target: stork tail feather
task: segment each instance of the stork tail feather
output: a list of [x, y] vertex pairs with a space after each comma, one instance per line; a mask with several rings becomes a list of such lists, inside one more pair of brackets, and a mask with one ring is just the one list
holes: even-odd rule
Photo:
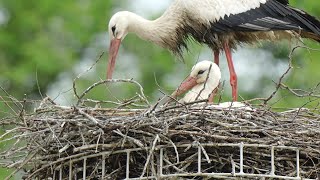
[[297, 19], [299, 19], [301, 23], [307, 27], [307, 30], [306, 28], [302, 29], [305, 31], [301, 33], [301, 35], [303, 38], [307, 38], [312, 39], [316, 41], [320, 42], [320, 21], [316, 18], [301, 10], [300, 10], [293, 8], [292, 9], [296, 14], [298, 16]]
[[318, 34], [313, 33], [309, 32], [302, 32], [301, 35], [303, 38], [306, 38], [314, 40], [320, 43], [320, 35]]

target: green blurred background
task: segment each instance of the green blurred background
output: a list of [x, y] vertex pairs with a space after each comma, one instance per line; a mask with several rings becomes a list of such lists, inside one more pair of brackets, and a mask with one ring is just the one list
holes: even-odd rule
[[[101, 53], [107, 50], [109, 40], [107, 30], [108, 21], [113, 14], [120, 10], [129, 10], [151, 19], [159, 16], [169, 4], [171, 0], [68, 0], [64, 1], [48, 0], [0, 0], [0, 86], [17, 99], [39, 100], [48, 95], [58, 103], [64, 105], [73, 105], [75, 101], [72, 90], [72, 82], [75, 77], [90, 67], [97, 59]], [[149, 99], [152, 102], [161, 97], [160, 89], [167, 93], [171, 93], [187, 75], [194, 63], [199, 60], [212, 59], [212, 54], [207, 47], [192, 44], [190, 52], [185, 54], [185, 63], [181, 62], [167, 51], [148, 42], [144, 41], [133, 35], [128, 35], [122, 44], [114, 78], [132, 78], [142, 84]], [[241, 46], [234, 54], [235, 68], [238, 73], [240, 94], [244, 99], [268, 97], [275, 89], [273, 81], [277, 81], [288, 67], [288, 56], [291, 50], [297, 44], [293, 42], [280, 42], [276, 44], [267, 42], [252, 46]], [[293, 69], [285, 79], [284, 83], [295, 89], [311, 90], [320, 82], [320, 52], [300, 49], [295, 53]], [[112, 85], [107, 90], [106, 86], [97, 88], [94, 92], [87, 96], [91, 98], [102, 100], [121, 100], [135, 95], [136, 89], [125, 84]], [[319, 100], [308, 98], [299, 98], [284, 90], [279, 92], [273, 101], [273, 106], [279, 108], [285, 107], [289, 108], [300, 107], [306, 104], [310, 107], [317, 108]], [[82, 91], [93, 83], [105, 78], [106, 74], [107, 52], [96, 66], [77, 81], [78, 90]], [[299, 0], [290, 0], [291, 5], [301, 8], [315, 16], [320, 17], [320, 1], [314, 0], [303, 1]], [[222, 101], [231, 101], [231, 92], [229, 82], [229, 74], [223, 53], [221, 57], [224, 86]], [[5, 103], [9, 95], [0, 90], [0, 118], [16, 114]], [[305, 40], [305, 44], [313, 48], [320, 48], [319, 44]], [[10, 170], [0, 169], [0, 180], [9, 174]], [[0, 148], [6, 147], [6, 143], [0, 143]], [[312, 104], [308, 104], [311, 100], [315, 100]], [[4, 131], [0, 129], [0, 135]]]

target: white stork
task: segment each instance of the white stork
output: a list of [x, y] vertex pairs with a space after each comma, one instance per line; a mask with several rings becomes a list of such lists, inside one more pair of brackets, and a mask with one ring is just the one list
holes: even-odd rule
[[213, 95], [214, 91], [218, 86], [220, 82], [221, 76], [221, 72], [219, 67], [215, 63], [205, 60], [207, 61], [202, 61], [198, 63], [194, 66], [193, 67], [190, 74], [188, 78], [183, 81], [179, 87], [172, 95], [174, 97], [178, 96], [183, 93], [187, 91], [188, 91], [185, 95], [180, 101], [181, 103], [192, 102], [192, 101], [208, 99], [210, 103], [211, 102], [213, 101]]
[[237, 44], [244, 43], [253, 43], [260, 40], [270, 40], [289, 39], [297, 37], [309, 38], [320, 42], [320, 22], [314, 17], [301, 10], [289, 6], [288, 0], [174, 0], [170, 6], [161, 17], [155, 20], [147, 20], [131, 12], [123, 11], [116, 13], [109, 22], [110, 46], [107, 78], [112, 78], [115, 62], [120, 44], [128, 33], [133, 33], [137, 35], [141, 38], [152, 42], [167, 49], [181, 57], [183, 49], [187, 49], [186, 41], [191, 38], [210, 47], [214, 53], [214, 62], [219, 65], [219, 55], [221, 51], [225, 52], [230, 73], [230, 81], [232, 88], [232, 97], [235, 102], [237, 99], [237, 78], [232, 60], [231, 50], [236, 48]]

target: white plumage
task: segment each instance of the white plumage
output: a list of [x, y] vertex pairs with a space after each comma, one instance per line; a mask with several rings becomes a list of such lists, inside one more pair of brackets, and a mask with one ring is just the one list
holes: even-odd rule
[[199, 20], [207, 23], [214, 22], [215, 22], [224, 17], [245, 12], [251, 9], [260, 7], [260, 4], [262, 4], [266, 3], [266, 0], [176, 0], [176, 3], [173, 4], [173, 6], [177, 6], [184, 7], [184, 11], [185, 11], [193, 17]]

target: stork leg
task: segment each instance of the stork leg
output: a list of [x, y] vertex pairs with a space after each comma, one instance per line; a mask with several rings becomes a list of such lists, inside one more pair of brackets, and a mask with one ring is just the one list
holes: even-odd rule
[[214, 63], [218, 65], [219, 67], [219, 50], [214, 50]]
[[[208, 99], [208, 103], [213, 103], [214, 99], [215, 95], [216, 96], [218, 90], [218, 86], [217, 88], [213, 90], [213, 91], [210, 95]], [[220, 84], [219, 83], [219, 85], [220, 85]]]
[[[218, 65], [219, 67], [219, 54], [220, 54], [219, 50], [214, 50], [214, 63]], [[216, 88], [210, 95], [208, 99], [209, 104], [210, 103], [213, 103], [214, 99], [214, 97], [217, 93], [218, 88]]]
[[224, 49], [226, 56], [229, 69], [230, 75], [230, 82], [232, 89], [232, 95], [233, 101], [237, 101], [237, 77], [234, 67], [232, 59], [232, 57], [231, 50], [227, 41], [225, 44], [224, 42]]

